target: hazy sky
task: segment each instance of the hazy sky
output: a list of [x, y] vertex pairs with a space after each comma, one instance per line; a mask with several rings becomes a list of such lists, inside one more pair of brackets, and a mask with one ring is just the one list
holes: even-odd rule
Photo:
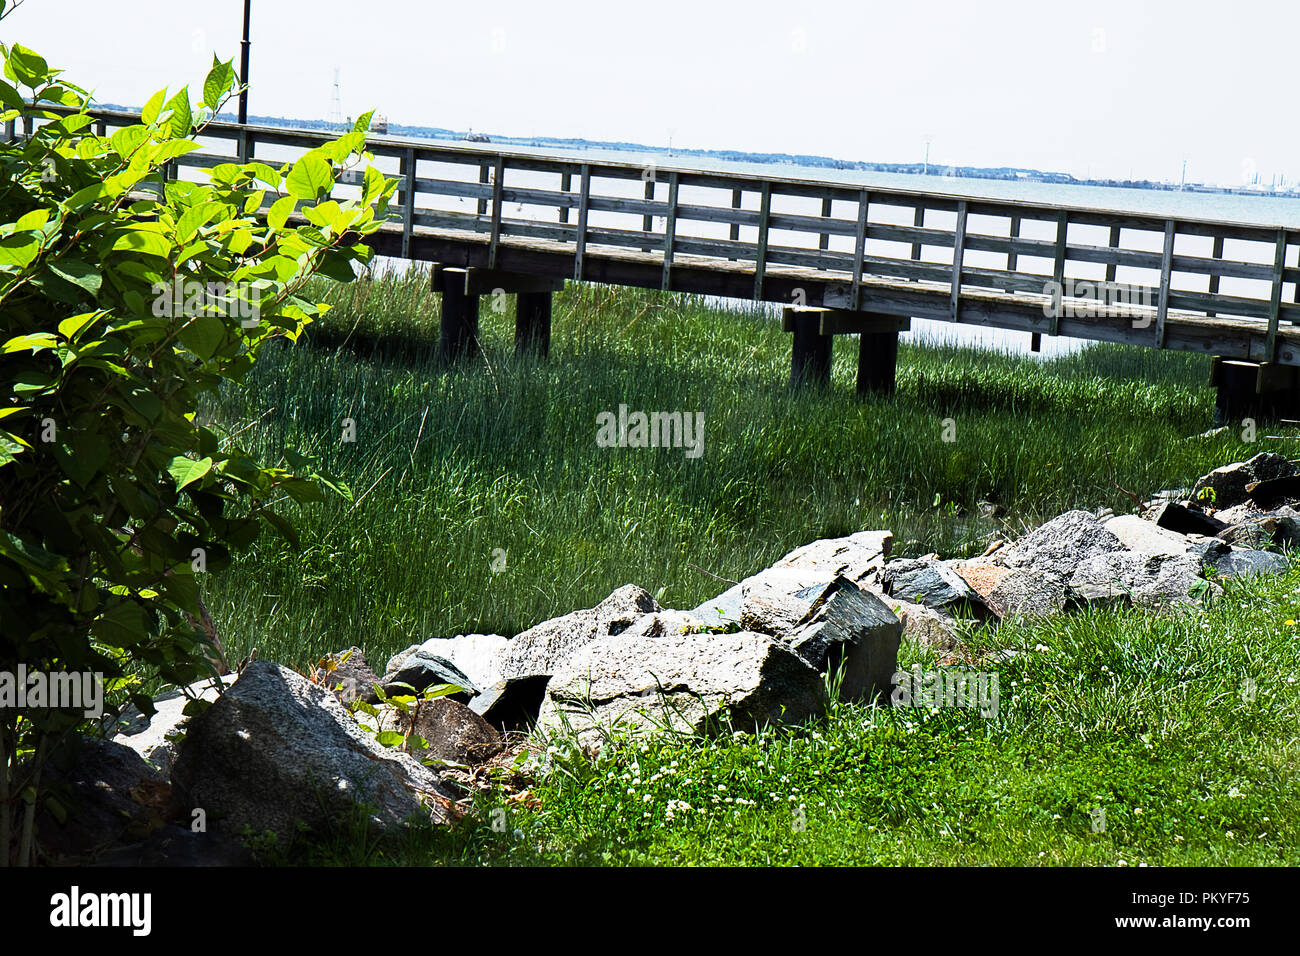
[[[854, 160], [920, 161], [929, 139], [931, 163], [1036, 167], [1081, 175], [1178, 179], [1185, 158], [1189, 181], [1237, 183], [1255, 172], [1300, 180], [1300, 119], [1295, 114], [1300, 3], [1109, 0], [1090, 3], [820, 0], [793, 3], [657, 0], [653, 2], [364, 2], [360, 0], [253, 0], [250, 113], [326, 119], [331, 110], [335, 66], [339, 68], [344, 115], [376, 108], [394, 122], [517, 135], [573, 136], [694, 147], [813, 153]], [[238, 61], [242, 0], [28, 0], [0, 25], [0, 38], [32, 47], [106, 101], [138, 106], [161, 85], [199, 84], [214, 51]]]

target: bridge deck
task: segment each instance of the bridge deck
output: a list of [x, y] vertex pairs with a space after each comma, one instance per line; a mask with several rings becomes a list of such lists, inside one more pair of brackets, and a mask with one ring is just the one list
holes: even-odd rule
[[[759, 172], [728, 172], [602, 160], [597, 153], [574, 156], [502, 149], [482, 144], [430, 143], [371, 137], [368, 146], [380, 168], [400, 179], [392, 221], [370, 239], [380, 253], [462, 267], [716, 295], [1194, 351], [1263, 363], [1300, 365], [1300, 230], [917, 191], [781, 175], [781, 166]], [[202, 130], [203, 150], [180, 157], [168, 172], [173, 178], [234, 161], [288, 162], [333, 137], [329, 133], [212, 122]], [[95, 110], [97, 133], [138, 123], [136, 114]], [[360, 174], [345, 170], [333, 192], [338, 201], [359, 195]]]

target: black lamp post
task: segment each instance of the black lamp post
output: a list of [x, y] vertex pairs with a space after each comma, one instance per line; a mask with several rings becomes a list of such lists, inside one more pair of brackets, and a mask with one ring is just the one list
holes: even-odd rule
[[243, 34], [241, 46], [241, 63], [240, 74], [241, 90], [239, 96], [238, 121], [241, 125], [247, 123], [247, 94], [250, 43], [249, 30], [251, 0], [244, 0], [243, 29]]

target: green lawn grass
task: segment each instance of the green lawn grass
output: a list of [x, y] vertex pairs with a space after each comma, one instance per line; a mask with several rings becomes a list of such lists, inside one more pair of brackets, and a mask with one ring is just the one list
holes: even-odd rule
[[[317, 454], [356, 494], [297, 509], [303, 551], [264, 538], [207, 586], [207, 599], [232, 657], [249, 651], [302, 668], [321, 654], [357, 643], [378, 666], [395, 650], [430, 637], [477, 631], [512, 634], [551, 616], [595, 604], [622, 583], [640, 583], [670, 607], [692, 607], [800, 544], [865, 528], [892, 528], [896, 554], [977, 554], [991, 533], [1016, 534], [1071, 507], [1131, 509], [1119, 486], [1143, 496], [1189, 484], [1208, 468], [1288, 444], [1238, 434], [1188, 440], [1212, 423], [1206, 357], [1104, 346], [1048, 361], [947, 347], [903, 346], [895, 397], [858, 400], [852, 394], [857, 342], [839, 338], [831, 390], [794, 394], [788, 389], [789, 339], [772, 318], [679, 296], [572, 284], [556, 297], [552, 357], [541, 363], [512, 357], [513, 302], [499, 314], [482, 302], [483, 361], [447, 372], [436, 367], [437, 304], [421, 274], [319, 290], [337, 307], [297, 345], [277, 349], [212, 411], [268, 459], [290, 446]], [[595, 768], [562, 753], [533, 792], [540, 807], [509, 805], [507, 833], [491, 828], [492, 796], [461, 826], [378, 844], [349, 835], [292, 849], [284, 859], [299, 862], [616, 863], [1296, 863], [1297, 633], [1297, 573], [1281, 579], [1230, 585], [1218, 605], [1167, 616], [1132, 610], [1077, 616], [972, 636], [974, 644], [1046, 648], [997, 665], [1003, 704], [998, 716], [838, 704], [829, 718], [806, 727], [611, 751]], [[595, 416], [618, 408], [705, 413], [705, 454], [693, 461], [677, 450], [598, 448]], [[905, 646], [901, 664], [934, 666], [924, 652]], [[1092, 832], [1092, 808], [1106, 809], [1106, 831]], [[1006, 509], [997, 520], [980, 515], [981, 499]], [[341, 442], [345, 417], [356, 421], [356, 442]], [[496, 548], [506, 552], [503, 572], [490, 569]], [[1243, 699], [1248, 677], [1259, 689], [1253, 703]], [[950, 417], [957, 440], [942, 441]]]

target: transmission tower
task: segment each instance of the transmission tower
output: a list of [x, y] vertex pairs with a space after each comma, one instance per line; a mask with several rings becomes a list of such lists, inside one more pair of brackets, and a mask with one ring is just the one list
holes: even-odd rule
[[328, 117], [328, 122], [331, 127], [337, 129], [343, 125], [343, 117], [341, 105], [340, 82], [339, 83], [340, 68], [334, 67], [334, 78], [331, 107], [330, 113]]

